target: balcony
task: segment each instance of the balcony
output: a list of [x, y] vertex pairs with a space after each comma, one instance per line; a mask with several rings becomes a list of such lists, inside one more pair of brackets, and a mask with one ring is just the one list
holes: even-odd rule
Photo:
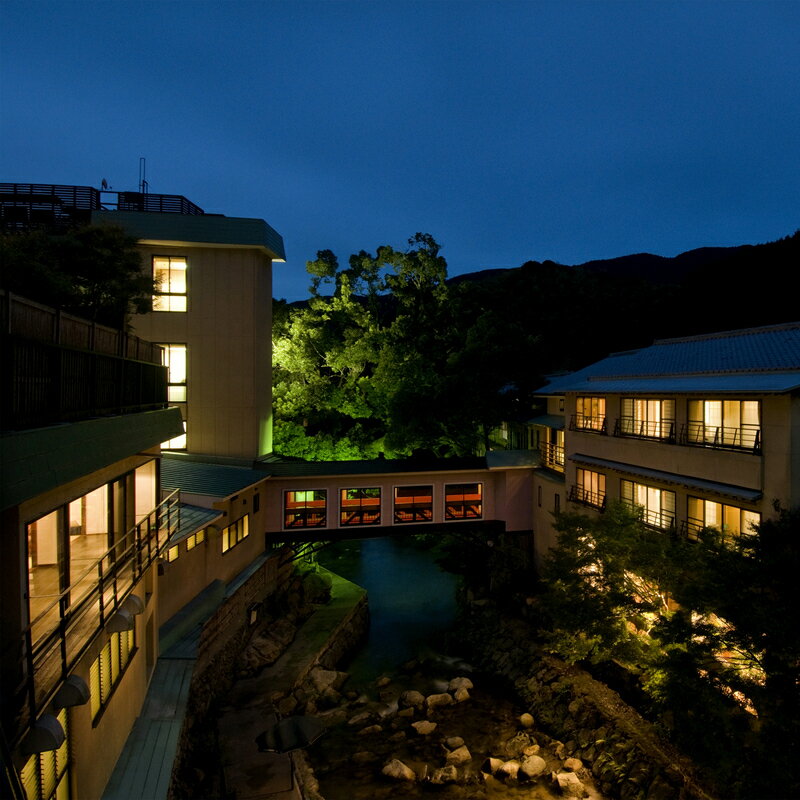
[[3, 430], [15, 430], [92, 417], [166, 408], [167, 369], [161, 363], [161, 348], [132, 335], [73, 316], [9, 293], [1, 293], [0, 298], [0, 322], [3, 332], [0, 338], [0, 352], [6, 366], [5, 387], [0, 404]]
[[572, 431], [581, 431], [606, 435], [607, 431], [607, 422], [605, 416], [590, 416], [576, 413], [571, 416], [569, 428]]
[[540, 449], [543, 467], [544, 466], [559, 472], [564, 472], [564, 465], [565, 461], [564, 450], [564, 446], [550, 443], [545, 443], [540, 445]]
[[19, 669], [20, 683], [13, 692], [15, 698], [14, 707], [20, 709], [16, 729], [21, 730], [43, 710], [60, 684], [67, 678], [94, 639], [122, 608], [125, 601], [150, 567], [164, 551], [171, 536], [178, 530], [180, 519], [180, 491], [175, 490], [130, 530], [60, 594], [36, 598], [44, 601], [44, 605], [22, 634]]
[[755, 426], [727, 427], [706, 425], [698, 422], [689, 422], [682, 427], [679, 440], [680, 444], [691, 446], [742, 451], [757, 454], [761, 454], [761, 428]]
[[614, 430], [614, 436], [641, 439], [656, 440], [671, 444], [675, 442], [675, 424], [672, 420], [651, 421], [641, 420], [630, 417], [622, 417], [616, 420]]
[[604, 510], [606, 505], [606, 494], [599, 492], [593, 492], [577, 485], [573, 485], [569, 490], [569, 501], [576, 503], [592, 508], [600, 510]]

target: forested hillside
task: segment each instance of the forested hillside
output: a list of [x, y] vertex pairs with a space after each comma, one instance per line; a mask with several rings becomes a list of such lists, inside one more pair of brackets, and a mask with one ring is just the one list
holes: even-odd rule
[[464, 455], [488, 443], [489, 432], [502, 420], [530, 416], [534, 393], [549, 372], [577, 369], [614, 351], [649, 345], [653, 340], [800, 319], [800, 236], [798, 232], [774, 243], [730, 248], [701, 248], [670, 258], [642, 254], [572, 266], [530, 260], [517, 269], [483, 271], [450, 279], [438, 244], [429, 235], [417, 234], [404, 252], [385, 247], [351, 256], [346, 268], [327, 250], [307, 266], [312, 280], [310, 301], [290, 305], [278, 300], [274, 305], [275, 439], [278, 452], [309, 458], [352, 458], [425, 452], [440, 455]]

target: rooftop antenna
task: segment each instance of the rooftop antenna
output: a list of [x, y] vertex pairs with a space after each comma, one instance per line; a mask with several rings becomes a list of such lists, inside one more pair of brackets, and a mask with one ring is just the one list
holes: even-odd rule
[[147, 194], [149, 185], [146, 179], [146, 161], [145, 157], [140, 157], [139, 162], [139, 191], [143, 194]]

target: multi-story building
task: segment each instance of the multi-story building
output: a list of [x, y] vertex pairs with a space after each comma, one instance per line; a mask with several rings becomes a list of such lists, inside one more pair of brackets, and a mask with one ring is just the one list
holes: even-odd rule
[[79, 319], [4, 292], [0, 297], [2, 369], [4, 378], [0, 441], [0, 563], [3, 577], [0, 581], [0, 719], [3, 771], [0, 781], [0, 796], [35, 798], [99, 797], [141, 706], [158, 652], [157, 562], [178, 526], [178, 492], [163, 498], [160, 487], [160, 443], [181, 433], [179, 410], [166, 406], [166, 374], [158, 348], [133, 336]]
[[534, 476], [534, 533], [538, 558], [555, 542], [552, 512], [564, 509], [601, 512], [609, 500], [620, 500], [641, 508], [646, 525], [691, 536], [702, 527], [716, 527], [733, 536], [746, 531], [763, 519], [776, 514], [776, 503], [786, 508], [800, 503], [800, 322], [654, 342], [651, 347], [614, 354], [571, 375], [554, 378], [541, 392], [547, 396], [548, 414], [533, 421], [542, 445], [542, 468]]

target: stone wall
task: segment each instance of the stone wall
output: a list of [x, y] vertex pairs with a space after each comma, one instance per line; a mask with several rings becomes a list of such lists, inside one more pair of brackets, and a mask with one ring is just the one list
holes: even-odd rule
[[469, 647], [476, 666], [486, 672], [506, 679], [541, 729], [558, 741], [562, 757], [578, 757], [591, 771], [603, 796], [627, 800], [712, 800], [713, 795], [701, 783], [691, 762], [658, 736], [654, 728], [610, 689], [582, 670], [540, 652], [532, 641], [530, 626], [522, 621], [504, 617], [489, 600], [468, 604], [459, 626], [461, 638]]

